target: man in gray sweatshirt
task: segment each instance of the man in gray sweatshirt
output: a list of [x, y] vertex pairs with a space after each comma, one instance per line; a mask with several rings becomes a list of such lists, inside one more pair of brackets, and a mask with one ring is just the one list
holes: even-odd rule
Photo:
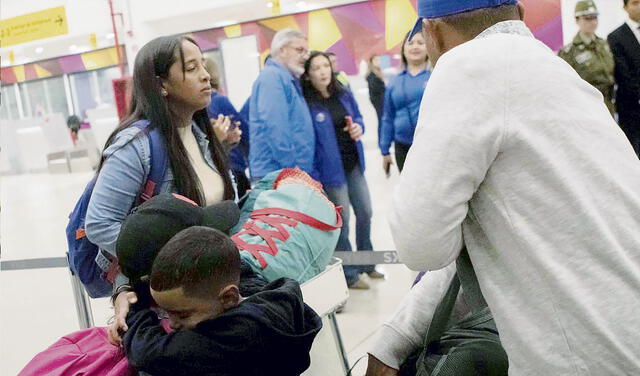
[[401, 260], [414, 270], [438, 270], [455, 261], [465, 245], [481, 289], [493, 316], [509, 361], [509, 375], [640, 375], [640, 166], [635, 153], [603, 103], [602, 95], [545, 45], [535, 39], [522, 21], [525, 10], [514, 0], [419, 0], [420, 24], [426, 36], [429, 59], [436, 63], [423, 99], [414, 142], [394, 197], [391, 221], [392, 232]]

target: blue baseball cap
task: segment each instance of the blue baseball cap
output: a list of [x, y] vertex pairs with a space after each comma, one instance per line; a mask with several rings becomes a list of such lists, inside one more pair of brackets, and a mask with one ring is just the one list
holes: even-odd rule
[[517, 4], [518, 0], [418, 0], [418, 12], [419, 18], [410, 32], [408, 39], [410, 40], [413, 36], [422, 30], [422, 19], [433, 19], [465, 12], [477, 9], [488, 8], [504, 5], [512, 5]]

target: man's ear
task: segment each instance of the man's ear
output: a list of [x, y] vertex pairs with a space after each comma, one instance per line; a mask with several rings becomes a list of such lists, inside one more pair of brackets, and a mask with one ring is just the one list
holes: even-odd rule
[[231, 309], [239, 305], [240, 299], [240, 295], [238, 286], [232, 284], [226, 286], [221, 290], [219, 295], [219, 299], [225, 311]]
[[519, 1], [518, 4], [518, 10], [521, 22], [522, 21], [524, 21], [525, 15], [525, 9], [522, 3], [522, 2]]
[[426, 51], [430, 51], [437, 53], [437, 56], [429, 56], [429, 60], [435, 65], [438, 58], [445, 52], [445, 45], [443, 37], [442, 28], [442, 23], [436, 20], [424, 19], [423, 22], [423, 35], [426, 41], [428, 47]]

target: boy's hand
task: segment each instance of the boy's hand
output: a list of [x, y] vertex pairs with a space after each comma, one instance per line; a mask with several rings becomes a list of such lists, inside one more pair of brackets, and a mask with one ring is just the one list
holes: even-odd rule
[[108, 328], [108, 341], [115, 346], [122, 346], [122, 336], [128, 329], [126, 322], [126, 317], [129, 311], [130, 305], [137, 303], [137, 295], [133, 292], [122, 292], [115, 298], [114, 309], [115, 313], [114, 320]]
[[368, 354], [368, 364], [366, 372], [366, 376], [398, 376], [400, 371], [388, 366], [373, 356], [374, 355]]

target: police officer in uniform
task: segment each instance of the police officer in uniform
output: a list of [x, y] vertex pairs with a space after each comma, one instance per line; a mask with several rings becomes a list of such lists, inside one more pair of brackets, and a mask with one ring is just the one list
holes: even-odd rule
[[599, 13], [593, 0], [581, 0], [577, 2], [575, 9], [575, 16], [579, 31], [572, 41], [559, 52], [559, 56], [570, 64], [583, 79], [588, 82], [596, 88], [603, 94], [605, 102], [611, 113], [615, 114], [615, 109], [612, 102], [614, 86], [614, 61], [612, 53], [606, 40], [595, 35], [595, 31], [598, 25], [598, 15]]

